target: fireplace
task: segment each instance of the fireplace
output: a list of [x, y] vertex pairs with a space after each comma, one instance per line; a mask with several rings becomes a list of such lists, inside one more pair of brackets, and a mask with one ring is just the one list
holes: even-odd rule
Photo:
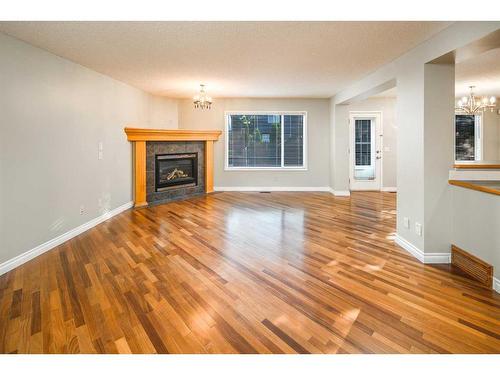
[[182, 154], [165, 154], [155, 155], [155, 188], [157, 192], [167, 190], [178, 187], [195, 186], [198, 184], [197, 176], [198, 172], [198, 153], [184, 153]]

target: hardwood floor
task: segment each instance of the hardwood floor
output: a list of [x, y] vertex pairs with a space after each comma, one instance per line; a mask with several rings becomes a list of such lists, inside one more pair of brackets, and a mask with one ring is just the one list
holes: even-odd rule
[[7, 353], [424, 353], [500, 353], [500, 296], [447, 266], [424, 266], [392, 242], [395, 229], [395, 193], [354, 193], [351, 198], [334, 197], [328, 193], [230, 193], [226, 192], [150, 208], [127, 211], [20, 267], [0, 277], [0, 352]]

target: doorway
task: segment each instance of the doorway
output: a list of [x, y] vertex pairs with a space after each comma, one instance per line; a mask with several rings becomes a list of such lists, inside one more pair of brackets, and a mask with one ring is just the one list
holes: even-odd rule
[[367, 190], [380, 191], [382, 184], [382, 144], [383, 140], [382, 135], [382, 112], [349, 112], [349, 125], [350, 141], [349, 145], [350, 172], [349, 176], [350, 186], [350, 190]]

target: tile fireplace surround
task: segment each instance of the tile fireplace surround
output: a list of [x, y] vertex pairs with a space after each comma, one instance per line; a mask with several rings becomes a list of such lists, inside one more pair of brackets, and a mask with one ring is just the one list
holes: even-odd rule
[[[168, 201], [191, 196], [203, 194], [205, 191], [205, 183], [204, 142], [200, 141], [174, 142], [158, 142], [146, 142], [146, 201], [150, 204], [164, 203]], [[158, 188], [155, 179], [156, 175], [155, 166], [155, 156], [160, 155], [171, 155], [174, 154], [197, 154], [196, 163], [197, 173], [196, 175], [197, 185], [193, 186], [173, 186], [163, 190]]]
[[[151, 203], [157, 203], [187, 196], [213, 192], [213, 142], [217, 140], [222, 132], [218, 130], [173, 130], [132, 128], [126, 127], [125, 131], [128, 140], [133, 143], [134, 173], [134, 207], [143, 207]], [[198, 153], [198, 186], [182, 187], [160, 192], [154, 188], [154, 162], [155, 154], [181, 153]]]

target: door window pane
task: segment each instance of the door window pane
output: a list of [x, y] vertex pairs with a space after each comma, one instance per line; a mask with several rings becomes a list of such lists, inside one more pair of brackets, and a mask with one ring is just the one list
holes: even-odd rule
[[355, 140], [355, 155], [354, 178], [358, 180], [371, 180], [375, 178], [375, 169], [372, 163], [373, 140], [372, 131], [372, 120], [368, 119], [356, 119], [354, 132]]

